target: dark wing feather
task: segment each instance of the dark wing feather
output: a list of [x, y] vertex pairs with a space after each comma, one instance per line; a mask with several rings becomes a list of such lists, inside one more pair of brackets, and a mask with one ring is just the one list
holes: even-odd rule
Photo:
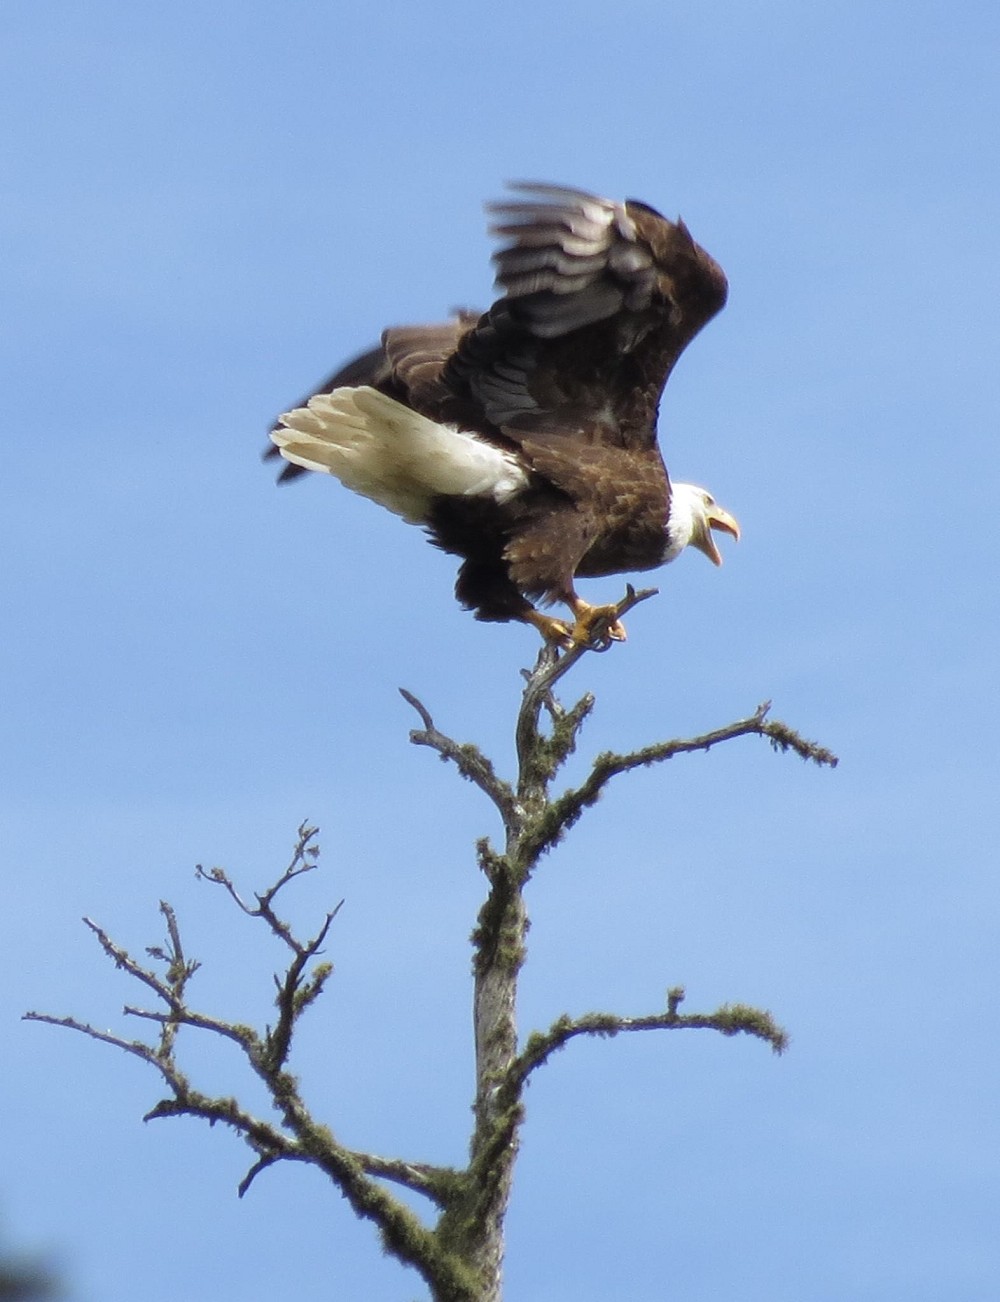
[[504, 294], [464, 338], [442, 377], [458, 393], [474, 400], [487, 424], [514, 436], [517, 431], [587, 433], [589, 438], [621, 446], [653, 447], [658, 398], [675, 362], [691, 338], [724, 304], [728, 287], [720, 267], [696, 244], [682, 222], [672, 223], [647, 205], [635, 201], [613, 202], [580, 190], [535, 183], [518, 183], [510, 187], [519, 195], [487, 206], [496, 219], [490, 230], [503, 241], [494, 256], [497, 284]]
[[441, 324], [392, 327], [383, 332], [382, 346], [390, 371], [394, 388], [386, 388], [387, 392], [409, 403], [426, 414], [433, 414], [438, 406], [449, 397], [449, 391], [442, 381], [442, 372], [447, 362], [456, 350], [462, 337], [480, 318], [479, 313], [461, 309], [450, 321]]
[[511, 305], [516, 301], [516, 317], [538, 338], [556, 338], [580, 327], [605, 320], [622, 310], [643, 310], [650, 306], [656, 275], [652, 251], [642, 240], [623, 206], [580, 191], [530, 183], [519, 183], [511, 188], [538, 196], [532, 201], [506, 200], [488, 204], [488, 211], [502, 219], [491, 224], [491, 233], [506, 241], [493, 256], [497, 282]]
[[[430, 414], [449, 393], [441, 383], [441, 370], [457, 347], [461, 337], [479, 317], [478, 313], [462, 309], [451, 320], [440, 324], [389, 328], [383, 332], [381, 343], [350, 361], [331, 375], [294, 406], [305, 406], [311, 397], [319, 393], [329, 393], [338, 387], [371, 386]], [[286, 462], [278, 477], [280, 483], [310, 472], [301, 467]], [[279, 449], [272, 444], [263, 452], [264, 460], [280, 456]]]

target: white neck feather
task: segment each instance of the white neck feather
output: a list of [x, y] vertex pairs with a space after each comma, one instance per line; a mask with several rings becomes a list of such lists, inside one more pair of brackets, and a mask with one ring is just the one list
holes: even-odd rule
[[681, 482], [672, 482], [670, 508], [667, 530], [667, 545], [664, 552], [663, 563], [674, 560], [690, 542], [696, 527], [696, 521], [704, 516], [704, 507], [703, 503], [704, 491], [697, 486]]

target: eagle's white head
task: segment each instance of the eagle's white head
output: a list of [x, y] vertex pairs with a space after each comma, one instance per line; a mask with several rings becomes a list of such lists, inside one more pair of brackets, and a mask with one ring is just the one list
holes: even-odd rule
[[667, 526], [667, 544], [664, 554], [664, 563], [671, 561], [689, 544], [701, 551], [716, 565], [721, 565], [723, 557], [712, 535], [713, 529], [728, 533], [738, 540], [740, 536], [740, 528], [735, 518], [719, 506], [708, 491], [696, 485], [673, 482], [671, 486], [670, 510]]

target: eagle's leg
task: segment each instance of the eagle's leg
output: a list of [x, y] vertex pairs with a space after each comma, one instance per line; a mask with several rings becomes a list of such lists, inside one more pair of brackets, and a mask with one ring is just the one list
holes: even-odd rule
[[533, 608], [529, 608], [521, 617], [526, 622], [534, 626], [546, 641], [566, 650], [574, 645], [574, 631], [563, 621], [543, 613]]
[[[617, 641], [627, 641], [626, 628], [617, 617], [617, 605], [592, 605], [578, 596], [575, 592], [571, 592], [566, 599], [576, 619], [571, 634], [572, 643], [576, 645], [588, 644], [596, 640]], [[595, 633], [595, 629], [603, 620], [606, 626]]]

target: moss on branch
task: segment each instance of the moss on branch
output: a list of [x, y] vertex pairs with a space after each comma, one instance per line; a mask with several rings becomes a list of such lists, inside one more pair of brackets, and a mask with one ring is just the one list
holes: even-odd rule
[[[788, 1037], [768, 1011], [730, 1002], [709, 1013], [683, 1013], [681, 987], [669, 990], [665, 1009], [636, 1017], [604, 1012], [559, 1017], [518, 1046], [517, 983], [527, 952], [528, 916], [523, 892], [537, 867], [617, 776], [753, 734], [820, 766], [836, 766], [836, 756], [770, 716], [767, 702], [750, 715], [695, 737], [658, 742], [623, 755], [608, 750], [594, 757], [581, 784], [554, 793], [552, 787], [576, 747], [595, 700], [588, 692], [568, 709], [554, 695], [555, 686], [595, 645], [558, 653], [546, 646], [526, 678], [514, 731], [517, 766], [508, 780], [474, 744], [457, 742], [439, 730], [423, 703], [405, 689], [401, 694], [421, 719], [410, 741], [434, 751], [484, 794], [503, 820], [503, 849], [481, 837], [475, 859], [488, 887], [472, 934], [476, 1084], [468, 1164], [463, 1169], [352, 1150], [314, 1117], [288, 1067], [301, 1018], [327, 988], [334, 967], [323, 955], [339, 905], [327, 912], [312, 937], [300, 938], [279, 911], [284, 892], [301, 876], [316, 869], [319, 853], [316, 828], [302, 823], [289, 864], [270, 886], [246, 900], [223, 869], [198, 869], [199, 877], [220, 889], [286, 953], [287, 964], [275, 980], [276, 1021], [262, 1030], [199, 1011], [190, 1002], [189, 987], [200, 966], [185, 954], [179, 923], [169, 903], [159, 905], [167, 930], [166, 942], [147, 951], [153, 966], [140, 962], [92, 921], [86, 921], [107, 957], [155, 998], [156, 1008], [126, 1007], [125, 1013], [157, 1028], [152, 1040], [130, 1039], [73, 1018], [30, 1012], [27, 1018], [66, 1027], [140, 1058], [158, 1072], [169, 1093], [146, 1113], [147, 1119], [194, 1116], [229, 1127], [249, 1146], [254, 1158], [238, 1189], [244, 1195], [258, 1175], [280, 1161], [307, 1162], [324, 1171], [358, 1215], [374, 1224], [387, 1251], [419, 1272], [436, 1302], [501, 1302], [503, 1233], [524, 1112], [524, 1091], [531, 1075], [575, 1038], [674, 1030], [711, 1030], [726, 1036], [748, 1035], [783, 1053]], [[177, 1044], [181, 1033], [219, 1036], [235, 1044], [267, 1091], [279, 1119], [263, 1121], [232, 1098], [199, 1093], [177, 1062]], [[425, 1197], [439, 1219], [430, 1226], [392, 1191], [392, 1184]], [[609, 620], [653, 594], [630, 589]]]

